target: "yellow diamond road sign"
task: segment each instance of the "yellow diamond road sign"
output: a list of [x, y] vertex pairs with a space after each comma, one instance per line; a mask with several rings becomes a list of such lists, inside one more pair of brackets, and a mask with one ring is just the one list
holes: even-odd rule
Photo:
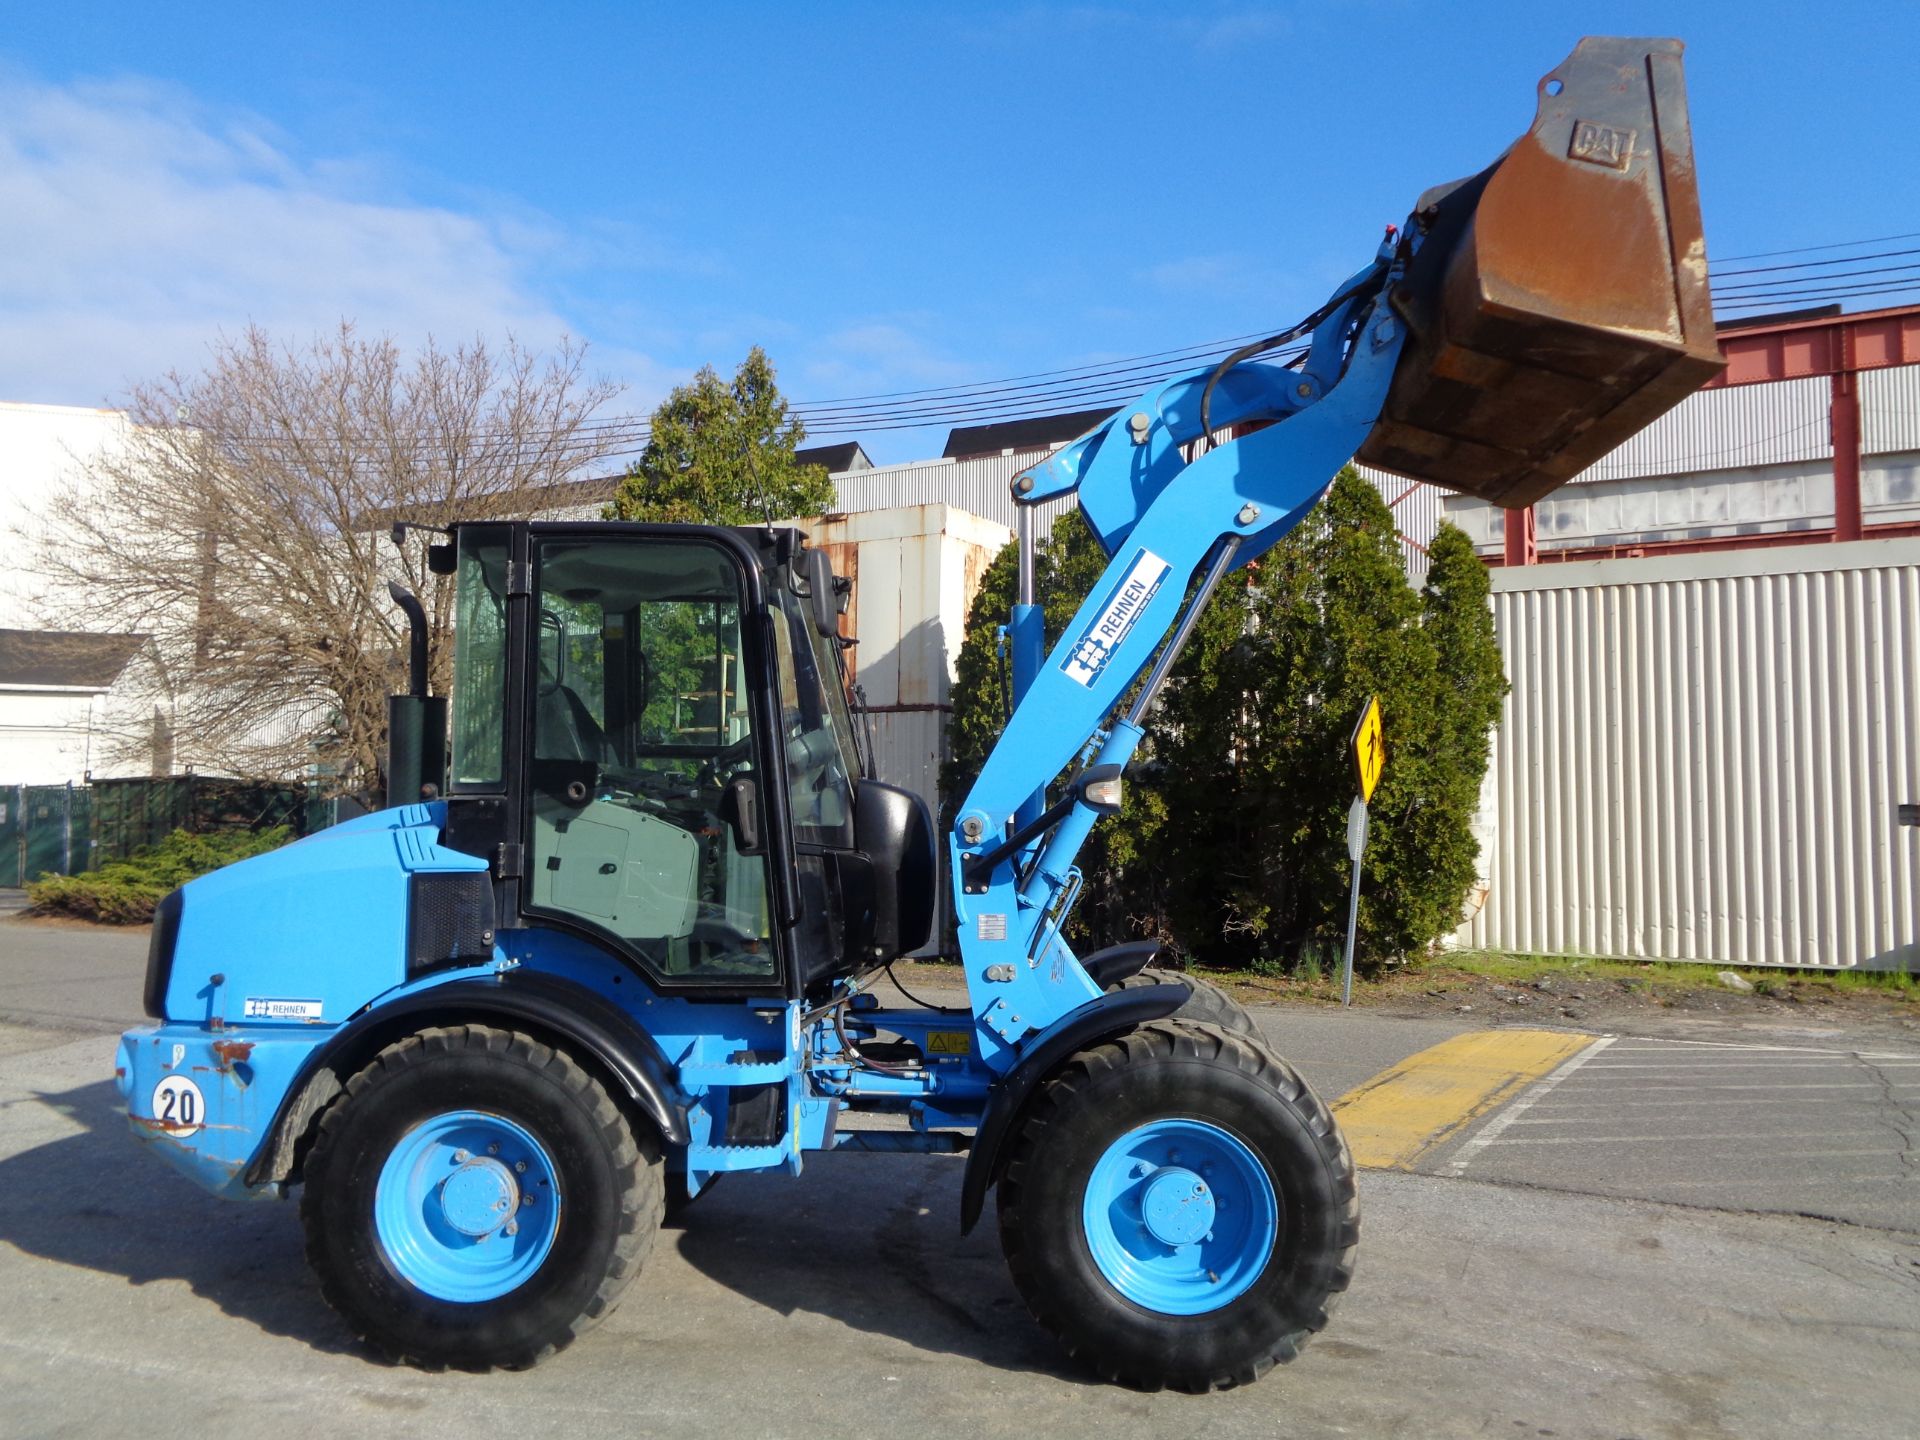
[[1383, 770], [1385, 757], [1380, 706], [1376, 695], [1370, 698], [1353, 732], [1351, 743], [1361, 799], [1369, 802]]

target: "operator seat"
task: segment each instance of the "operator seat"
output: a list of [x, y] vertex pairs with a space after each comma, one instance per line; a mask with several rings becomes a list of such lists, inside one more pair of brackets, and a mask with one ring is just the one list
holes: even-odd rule
[[535, 755], [537, 759], [588, 762], [599, 766], [610, 757], [605, 732], [579, 696], [564, 683], [540, 689], [537, 702]]

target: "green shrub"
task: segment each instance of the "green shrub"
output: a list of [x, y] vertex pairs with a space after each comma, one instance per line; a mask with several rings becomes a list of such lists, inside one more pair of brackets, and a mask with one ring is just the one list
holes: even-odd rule
[[[1344, 830], [1354, 783], [1348, 752], [1350, 731], [1369, 694], [1381, 699], [1389, 756], [1374, 802], [1359, 917], [1358, 959], [1369, 966], [1418, 953], [1454, 927], [1478, 857], [1471, 824], [1506, 686], [1488, 602], [1489, 576], [1462, 532], [1443, 525], [1432, 547], [1426, 585], [1416, 591], [1406, 580], [1392, 513], [1376, 491], [1349, 467], [1303, 524], [1220, 588], [1172, 673], [1130, 777], [1125, 821], [1098, 826], [1078, 859], [1087, 883], [1069, 933], [1077, 944], [1100, 945], [1153, 934], [1196, 963], [1306, 976], [1337, 966], [1343, 948], [1349, 873]], [[1002, 728], [1006, 680], [994, 641], [1014, 588], [1010, 546], [989, 570], [972, 609], [958, 665], [944, 787], [952, 806], [971, 783]], [[1038, 550], [1035, 583], [1051, 645], [1100, 573], [1105, 557], [1083, 520], [1070, 514]]]
[[242, 830], [197, 834], [177, 829], [158, 845], [142, 849], [126, 860], [111, 862], [95, 870], [72, 876], [44, 875], [27, 887], [31, 912], [40, 915], [61, 915], [108, 924], [148, 924], [160, 899], [186, 881], [239, 860], [278, 848], [291, 838], [289, 828], [282, 826], [255, 831]]

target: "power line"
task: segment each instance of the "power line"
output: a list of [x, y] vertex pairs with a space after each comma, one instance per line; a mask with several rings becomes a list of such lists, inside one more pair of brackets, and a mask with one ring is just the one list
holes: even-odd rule
[[1792, 270], [1799, 270], [1849, 264], [1867, 260], [1905, 256], [1920, 255], [1920, 248], [1904, 249], [1838, 257], [1827, 260], [1799, 262], [1784, 265], [1753, 267], [1742, 270], [1721, 270], [1716, 267], [1713, 271], [1715, 278], [1730, 278], [1747, 275]]
[[[1241, 336], [996, 379], [792, 403], [788, 412], [816, 436], [956, 426], [1124, 404], [1143, 389], [1200, 368], [1270, 331], [1255, 331]], [[1775, 308], [1804, 300], [1891, 295], [1920, 288], [1920, 265], [1868, 267], [1860, 262], [1920, 255], [1920, 246], [1737, 270], [1715, 269], [1712, 288], [1717, 310]], [[650, 417], [631, 414], [595, 418], [567, 428], [514, 434], [524, 451], [544, 437], [556, 443], [555, 464], [572, 456], [614, 459], [642, 452], [650, 437]], [[1735, 262], [1843, 250], [1920, 238], [1920, 231], [1730, 257]], [[288, 445], [301, 437], [224, 435], [229, 444]], [[1285, 365], [1298, 359], [1304, 348], [1256, 357]], [[1724, 281], [1789, 271], [1813, 272], [1733, 284]]]
[[1237, 336], [1164, 351], [1091, 363], [1087, 365], [987, 381], [971, 382], [958, 385], [807, 402], [820, 407], [906, 397], [936, 395], [967, 390], [984, 385], [1010, 384], [1059, 376], [1070, 376], [1105, 365], [1127, 364], [1183, 355], [1189, 352], [1218, 355], [1263, 335], [1276, 332], [1270, 327]]
[[[1799, 276], [1714, 288], [1715, 295], [1748, 292], [1759, 293], [1853, 280], [1859, 277], [1885, 275], [1920, 276], [1920, 264], [1909, 263], [1904, 265], [1886, 266], [1871, 266], [1821, 275]], [[1870, 283], [1888, 283], [1877, 281]]]
[[[1057, 384], [1050, 387], [1002, 391], [1001, 398], [960, 397], [950, 404], [938, 400], [910, 406], [902, 405], [820, 411], [800, 404], [793, 407], [794, 414], [808, 424], [872, 419], [900, 419], [917, 415], [934, 418], [970, 413], [992, 414], [1042, 403], [1066, 403], [1090, 396], [1117, 393], [1136, 396], [1144, 386], [1198, 372], [1198, 367], [1183, 365], [1169, 369], [1158, 367], [1133, 367], [1148, 371], [1121, 384], [1119, 380], [1130, 372], [1116, 370], [1111, 378], [1091, 377], [1086, 384]], [[1303, 348], [1284, 352], [1273, 352], [1257, 358], [1288, 364], [1306, 353]], [[996, 394], [986, 390], [981, 397]]]
[[1814, 289], [1791, 293], [1744, 297], [1734, 297], [1718, 308], [1776, 308], [1805, 301], [1828, 300], [1840, 298], [1864, 298], [1870, 296], [1890, 296], [1908, 293], [1920, 288], [1920, 282], [1887, 282], [1887, 283]]
[[1851, 241], [1799, 247], [1767, 252], [1759, 252], [1743, 255], [1723, 257], [1726, 261], [1731, 262], [1778, 257], [1784, 255], [1805, 254], [1828, 250], [1850, 248], [1862, 245], [1885, 243], [1908, 239], [1920, 239], [1920, 231]]
[[1153, 379], [1171, 378], [1205, 368], [1205, 363], [1233, 353], [1233, 346], [1179, 353], [1182, 363], [1122, 365], [1040, 385], [994, 385], [988, 382], [967, 392], [924, 392], [926, 399], [912, 404], [900, 401], [865, 404], [808, 402], [793, 407], [808, 414], [839, 416], [902, 409], [917, 409], [927, 404], [950, 400], [963, 403], [1000, 394], [1042, 394], [1082, 387], [1082, 382], [1137, 376]]

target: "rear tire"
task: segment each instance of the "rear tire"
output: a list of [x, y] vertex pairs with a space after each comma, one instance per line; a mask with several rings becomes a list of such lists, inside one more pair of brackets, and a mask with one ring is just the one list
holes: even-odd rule
[[1265, 1043], [1248, 1010], [1210, 982], [1185, 972], [1150, 966], [1119, 982], [1113, 989], [1125, 989], [1164, 985], [1177, 985], [1189, 991], [1189, 997], [1176, 1013], [1178, 1018], [1216, 1026], [1244, 1034]]
[[998, 1193], [1001, 1239], [1013, 1277], [1035, 1318], [1078, 1359], [1106, 1378], [1147, 1390], [1171, 1388], [1196, 1392], [1248, 1383], [1298, 1352], [1351, 1281], [1358, 1236], [1358, 1203], [1351, 1157], [1330, 1113], [1293, 1070], [1263, 1047], [1217, 1027], [1176, 1019], [1147, 1024], [1074, 1055], [1036, 1094], [1021, 1122]]
[[326, 1298], [362, 1338], [391, 1358], [432, 1368], [525, 1368], [564, 1347], [610, 1312], [644, 1263], [660, 1224], [663, 1198], [659, 1153], [649, 1133], [636, 1133], [602, 1086], [570, 1057], [524, 1034], [480, 1026], [428, 1029], [388, 1047], [348, 1083], [344, 1094], [325, 1114], [306, 1164], [302, 1211], [309, 1257]]

